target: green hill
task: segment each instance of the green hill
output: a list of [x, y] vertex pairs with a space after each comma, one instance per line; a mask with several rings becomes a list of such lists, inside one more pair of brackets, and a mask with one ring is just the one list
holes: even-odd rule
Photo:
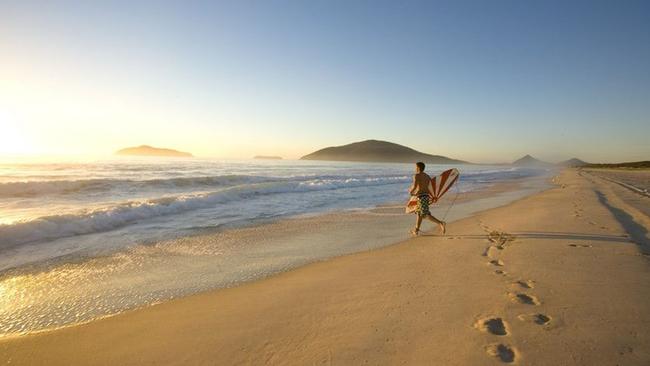
[[376, 140], [366, 140], [345, 145], [325, 148], [301, 157], [301, 160], [318, 160], [341, 161], [376, 162], [413, 163], [419, 161], [432, 164], [461, 164], [467, 162], [438, 155], [434, 155], [423, 153], [405, 146], [389, 142]]

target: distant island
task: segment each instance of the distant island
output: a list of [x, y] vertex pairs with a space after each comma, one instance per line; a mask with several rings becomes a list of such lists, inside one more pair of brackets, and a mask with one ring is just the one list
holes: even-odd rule
[[577, 158], [573, 158], [553, 164], [553, 163], [546, 162], [535, 158], [530, 155], [525, 155], [525, 156], [513, 162], [511, 165], [527, 167], [552, 167], [585, 168], [613, 168], [636, 169], [645, 169], [650, 168], [650, 161], [627, 162], [619, 163], [589, 163]]
[[341, 161], [372, 162], [413, 163], [419, 161], [434, 164], [463, 164], [468, 162], [437, 155], [426, 154], [405, 146], [385, 141], [373, 140], [366, 140], [345, 145], [325, 148], [306, 155], [300, 158], [302, 160], [318, 160]]
[[192, 153], [178, 151], [176, 150], [164, 148], [158, 148], [146, 145], [142, 145], [137, 147], [130, 147], [119, 150], [115, 153], [116, 155], [137, 156], [148, 156], [171, 157], [193, 157]]
[[271, 156], [261, 155], [257, 155], [252, 158], [254, 159], [271, 160], [282, 160], [283, 158], [279, 156]]
[[535, 158], [530, 155], [525, 155], [525, 156], [513, 162], [512, 165], [518, 166], [531, 167], [551, 166], [553, 164], [546, 162], [540, 160]]
[[580, 159], [576, 158], [572, 158], [558, 163], [556, 164], [565, 167], [582, 167], [586, 166], [590, 164]]
[[650, 168], [650, 161], [627, 162], [619, 163], [589, 163], [577, 158], [573, 158], [553, 164], [553, 163], [546, 162], [535, 158], [530, 155], [525, 155], [525, 156], [513, 162], [512, 165], [526, 167], [557, 167], [580, 168], [615, 168], [638, 169], [645, 169]]

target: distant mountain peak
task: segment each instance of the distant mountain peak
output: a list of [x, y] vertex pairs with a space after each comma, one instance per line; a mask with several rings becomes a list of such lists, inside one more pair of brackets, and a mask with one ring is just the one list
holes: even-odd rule
[[513, 162], [512, 165], [525, 166], [536, 166], [551, 165], [551, 164], [540, 160], [535, 158], [529, 154], [528, 154]]
[[581, 167], [589, 165], [589, 163], [577, 158], [572, 158], [558, 163], [558, 165], [568, 167]]
[[377, 162], [413, 163], [419, 161], [434, 164], [452, 164], [467, 163], [463, 161], [449, 158], [444, 156], [427, 154], [402, 145], [386, 141], [373, 139], [369, 139], [363, 141], [355, 142], [345, 145], [328, 147], [301, 157], [301, 160], [319, 160], [342, 161]]
[[179, 151], [173, 149], [163, 148], [158, 148], [147, 145], [141, 145], [136, 147], [130, 147], [118, 150], [115, 154], [117, 155], [132, 156], [148, 156], [171, 157], [194, 157], [191, 153]]

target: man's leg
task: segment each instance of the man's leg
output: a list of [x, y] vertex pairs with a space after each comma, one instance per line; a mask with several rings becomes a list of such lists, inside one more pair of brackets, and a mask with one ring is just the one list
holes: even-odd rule
[[415, 228], [412, 232], [413, 235], [418, 235], [423, 218], [423, 216], [419, 214], [416, 214], [416, 224]]
[[[427, 217], [429, 220], [435, 223], [440, 227], [442, 234], [445, 234], [446, 230], [446, 223], [438, 219], [431, 214], [428, 214]], [[420, 220], [421, 222], [421, 219]]]

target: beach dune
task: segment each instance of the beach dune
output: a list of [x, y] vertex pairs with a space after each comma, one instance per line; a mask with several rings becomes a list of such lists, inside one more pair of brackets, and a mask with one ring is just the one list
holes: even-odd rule
[[650, 365], [650, 269], [647, 249], [648, 217], [625, 201], [625, 188], [584, 172], [566, 169], [555, 180], [552, 189], [450, 224], [445, 237], [432, 232], [386, 248], [350, 255], [316, 263], [239, 287], [200, 294], [73, 327], [0, 341], [0, 359], [12, 365], [118, 365], [167, 364], [189, 365], [238, 364], [327, 364], [487, 365], [509, 363], [533, 365]]

